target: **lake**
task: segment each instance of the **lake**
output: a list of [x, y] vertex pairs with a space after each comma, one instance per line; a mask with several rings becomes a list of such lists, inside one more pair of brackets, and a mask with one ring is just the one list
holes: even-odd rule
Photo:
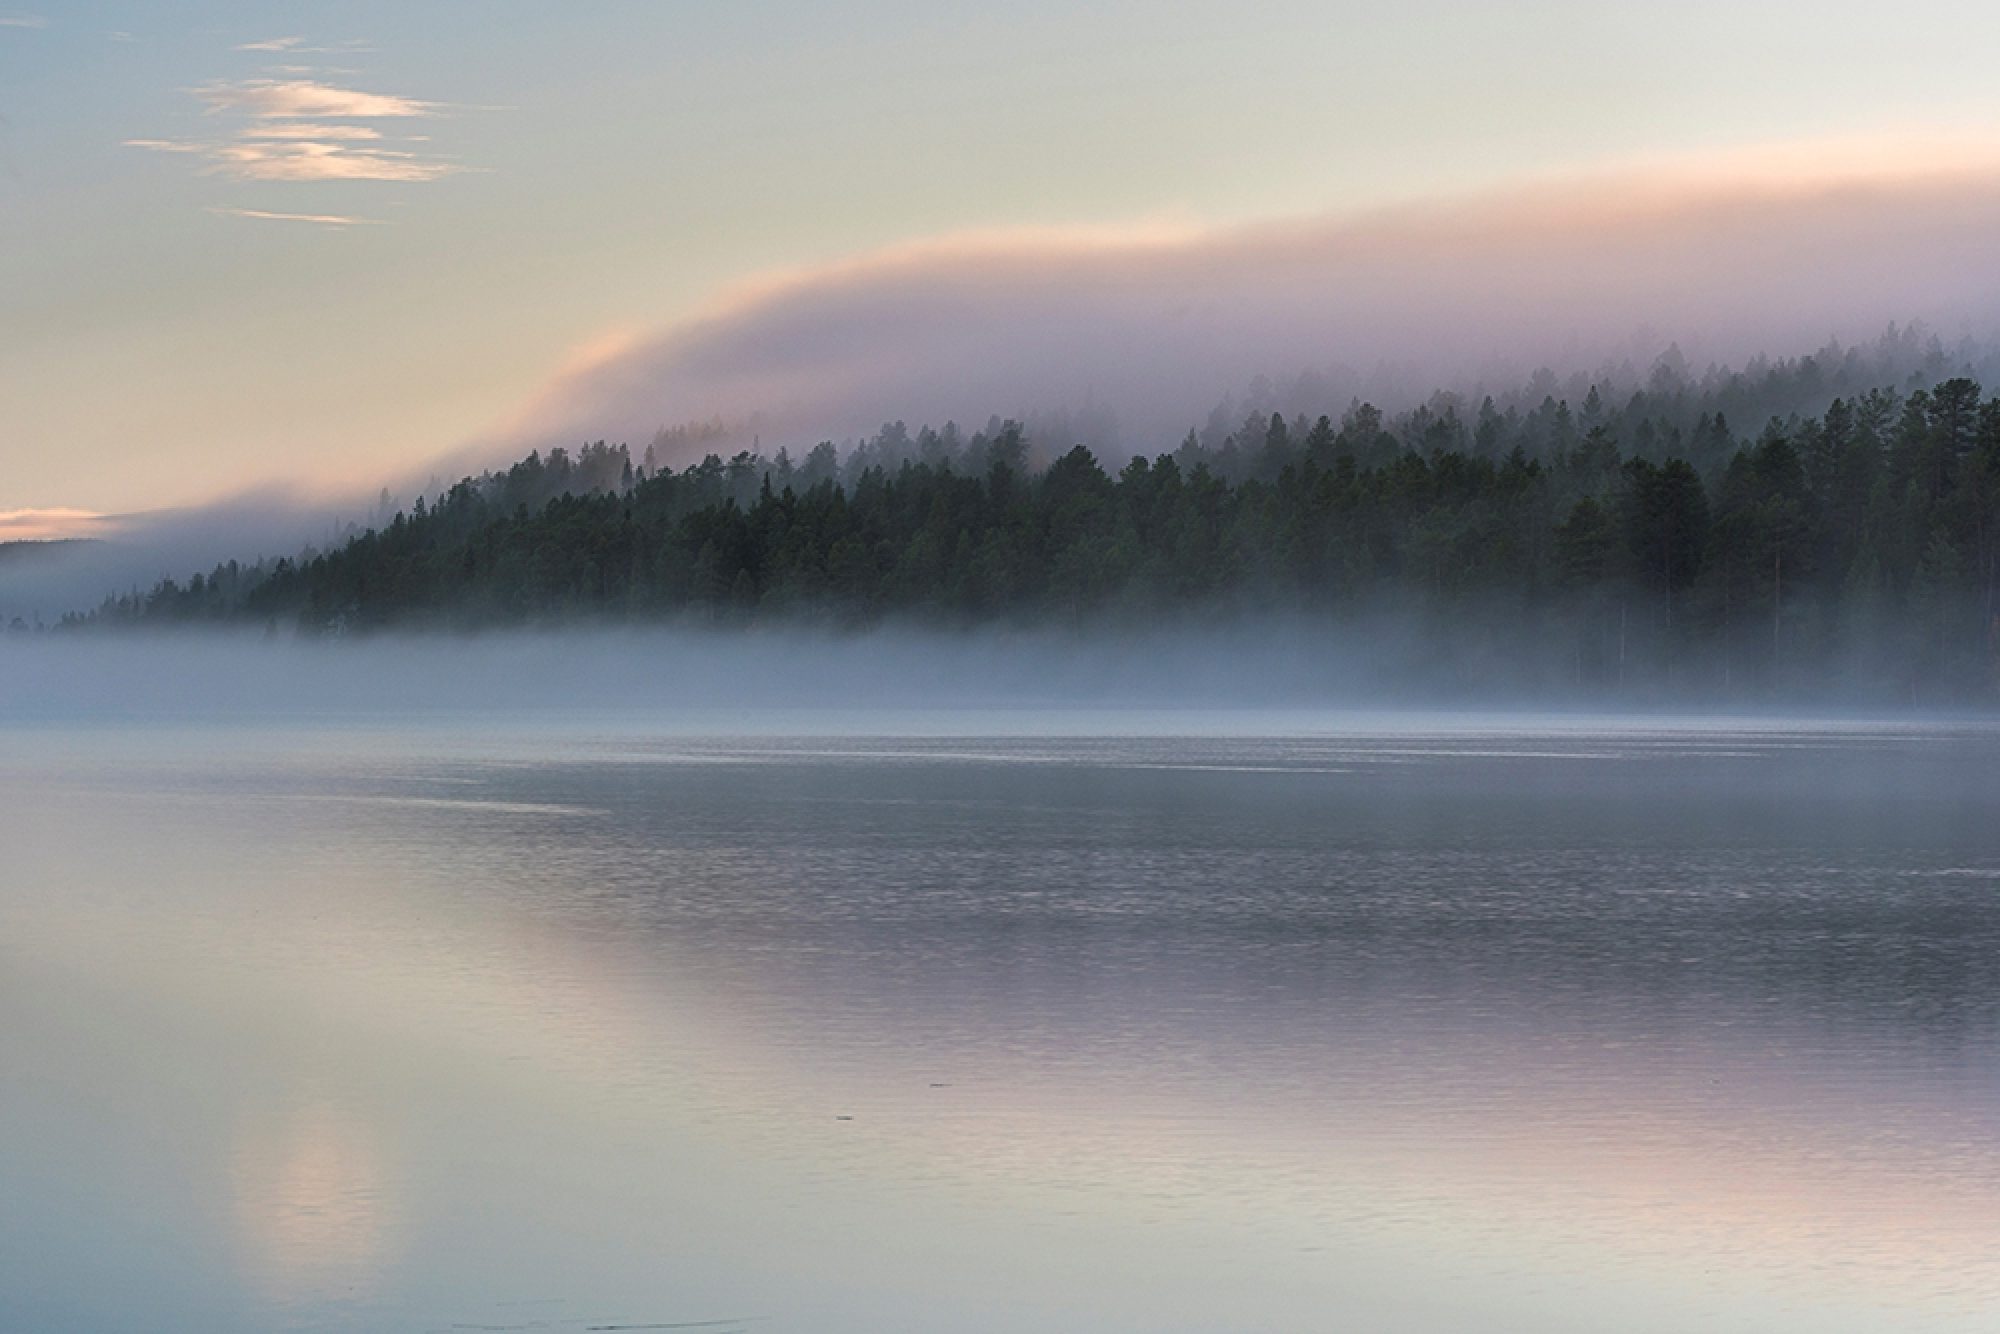
[[133, 1330], [1296, 1331], [1992, 1330], [2000, 1294], [2000, 729], [1985, 725], [1623, 717], [994, 709], [302, 716], [206, 721], [17, 718], [0, 729], [0, 1328]]

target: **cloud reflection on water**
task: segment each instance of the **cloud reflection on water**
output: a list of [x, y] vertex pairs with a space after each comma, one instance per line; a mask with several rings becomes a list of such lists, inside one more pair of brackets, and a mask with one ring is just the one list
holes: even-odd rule
[[287, 1306], [365, 1295], [392, 1258], [389, 1242], [392, 1192], [367, 1120], [324, 1100], [309, 1100], [286, 1109], [279, 1117], [246, 1122], [240, 1130], [231, 1167], [239, 1240], [248, 1273], [267, 1294]]

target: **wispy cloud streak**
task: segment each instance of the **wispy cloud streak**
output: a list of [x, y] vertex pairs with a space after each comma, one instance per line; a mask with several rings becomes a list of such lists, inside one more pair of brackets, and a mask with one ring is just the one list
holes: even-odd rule
[[378, 141], [383, 137], [380, 131], [367, 126], [334, 124], [282, 123], [255, 124], [242, 131], [242, 138], [265, 140], [353, 141]]
[[186, 154], [205, 154], [213, 151], [214, 145], [198, 141], [135, 138], [124, 140], [122, 146], [160, 152]]
[[210, 142], [136, 139], [123, 141], [126, 147], [159, 152], [199, 156], [209, 160], [207, 171], [239, 180], [300, 183], [340, 181], [428, 182], [464, 169], [458, 165], [419, 157], [409, 152], [375, 148], [356, 150], [341, 142], [301, 141], [283, 137], [271, 140], [256, 138], [226, 142]]
[[365, 41], [353, 40], [326, 45], [311, 45], [304, 36], [283, 36], [238, 44], [231, 49], [241, 52], [290, 54], [329, 53], [358, 53], [373, 49]]
[[353, 181], [428, 182], [462, 169], [458, 165], [420, 158], [410, 153], [385, 150], [355, 150], [338, 143], [287, 141], [246, 141], [215, 146], [210, 152], [215, 170], [241, 180], [297, 182]]
[[210, 212], [223, 216], [247, 219], [302, 223], [341, 228], [357, 226], [372, 226], [385, 225], [383, 220], [343, 215], [325, 214], [306, 214], [219, 206], [211, 208]]

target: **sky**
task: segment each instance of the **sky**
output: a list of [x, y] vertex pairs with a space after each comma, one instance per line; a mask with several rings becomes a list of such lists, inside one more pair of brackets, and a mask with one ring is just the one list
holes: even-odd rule
[[[364, 488], [486, 443], [549, 445], [595, 429], [635, 432], [716, 412], [770, 411], [790, 432], [838, 434], [869, 417], [1024, 410], [1045, 387], [1024, 348], [1063, 333], [1063, 357], [1095, 369], [1062, 392], [1124, 382], [1113, 352], [1162, 316], [1250, 293], [1161, 364], [1213, 360], [1217, 385], [1261, 359], [1369, 356], [1368, 328], [1396, 327], [1389, 353], [1448, 323], [1500, 347], [1511, 336], [1493, 301], [1531, 299], [1496, 276], [1556, 273], [1553, 257], [1581, 250], [1633, 305], [1583, 309], [1581, 288], [1548, 300], [1547, 339], [1647, 325], [1694, 338], [1708, 236], [1734, 237], [1732, 254], [1788, 256], [1796, 288], [1761, 292], [1763, 311], [1892, 247], [1894, 287], [1862, 283], [1864, 299], [1813, 306], [1791, 352], [1895, 318], [1951, 318], [1956, 266], [1978, 262], [2000, 160], [2000, 7], [1956, 0], [1855, 3], [1407, 0], [1403, 3], [803, 3], [798, 0], [445, 0], [278, 4], [199, 0], [0, 0], [0, 529], [33, 536], [41, 511], [126, 512], [197, 504], [260, 487]], [[919, 364], [949, 314], [998, 334]], [[997, 356], [1021, 375], [897, 403]], [[1483, 294], [1482, 319], [1463, 318], [1421, 275], [1436, 269]], [[1674, 264], [1643, 261], [1644, 246], [1678, 236]], [[1795, 332], [1767, 320], [1743, 327], [1772, 340]]]

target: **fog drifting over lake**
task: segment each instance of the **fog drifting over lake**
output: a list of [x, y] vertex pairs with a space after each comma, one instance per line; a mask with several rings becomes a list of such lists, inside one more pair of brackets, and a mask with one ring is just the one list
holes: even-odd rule
[[1519, 636], [1496, 649], [1443, 640], [1423, 617], [1379, 609], [1335, 622], [1298, 617], [1192, 617], [1173, 624], [948, 630], [898, 626], [868, 630], [680, 627], [390, 635], [334, 640], [234, 631], [0, 634], [0, 722], [31, 723], [101, 716], [219, 721], [277, 716], [411, 718], [495, 714], [520, 719], [590, 713], [684, 719], [689, 727], [782, 732], [809, 715], [851, 715], [896, 730], [888, 719], [957, 716], [954, 728], [1048, 727], [1051, 711], [1200, 713], [1374, 710], [1519, 711], [1744, 710], [1909, 712], [1925, 703], [1846, 680], [1839, 664], [1811, 691], [1717, 696], [1715, 663], [1691, 653], [1671, 677], [1589, 686], [1571, 680], [1569, 646]]
[[1391, 650], [1379, 641], [1344, 647], [1323, 628], [1275, 622], [1260, 626], [1093, 635], [1053, 631], [869, 632], [652, 630], [374, 637], [350, 641], [315, 641], [237, 633], [0, 636], [0, 716], [23, 719], [111, 709], [137, 715], [414, 712], [496, 709], [524, 713], [600, 710], [641, 712], [812, 709], [1005, 708], [1054, 704], [1118, 705], [1326, 703], [1349, 697], [1380, 699], [1388, 686], [1381, 668]]

